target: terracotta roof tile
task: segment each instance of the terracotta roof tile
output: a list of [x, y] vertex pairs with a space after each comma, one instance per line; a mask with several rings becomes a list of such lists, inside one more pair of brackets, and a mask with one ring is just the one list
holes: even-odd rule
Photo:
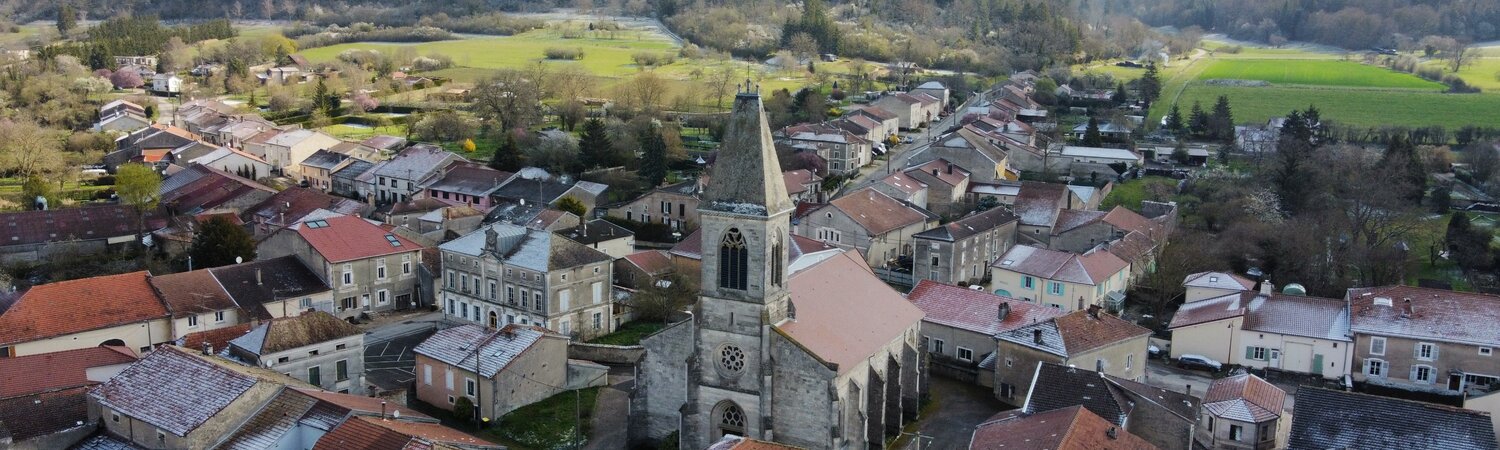
[[674, 267], [669, 257], [666, 252], [658, 250], [644, 250], [625, 256], [625, 259], [648, 274], [653, 275], [658, 275], [672, 271]]
[[913, 178], [905, 172], [896, 172], [879, 179], [880, 183], [890, 186], [909, 195], [918, 193], [923, 189], [929, 186]]
[[388, 414], [394, 414], [398, 412], [403, 418], [424, 419], [434, 419], [430, 416], [416, 411], [409, 408], [393, 404], [381, 405], [385, 401], [380, 398], [338, 393], [306, 388], [292, 388], [301, 393], [311, 396], [320, 400], [363, 415], [379, 415], [383, 410]]
[[148, 282], [148, 272], [141, 271], [131, 273], [57, 282], [35, 286], [20, 297], [12, 307], [0, 316], [0, 344], [23, 342], [159, 318], [169, 317], [167, 311]]
[[864, 188], [834, 200], [829, 204], [848, 216], [872, 235], [879, 235], [902, 227], [925, 222], [929, 217], [915, 207], [899, 201], [871, 188]]
[[1162, 234], [1161, 226], [1149, 219], [1129, 209], [1120, 206], [1116, 206], [1103, 217], [1103, 221], [1112, 225], [1120, 230], [1139, 232], [1149, 236], [1157, 236]]
[[[1064, 314], [1060, 310], [971, 289], [935, 282], [931, 280], [922, 280], [906, 297], [925, 313], [924, 321], [971, 331], [987, 335], [993, 335]], [[998, 319], [1001, 304], [1009, 306], [1005, 320]]]
[[1013, 206], [1023, 225], [1051, 227], [1056, 221], [1060, 210], [1066, 207], [1068, 193], [1066, 185], [1053, 183], [1031, 182], [1023, 182]]
[[791, 275], [789, 282], [792, 303], [796, 309], [796, 318], [777, 324], [776, 328], [823, 361], [837, 364], [838, 373], [849, 371], [892, 341], [900, 338], [908, 329], [921, 321], [923, 312], [878, 279], [856, 252], [846, 252]]
[[8, 441], [19, 442], [81, 426], [88, 423], [88, 387], [78, 387], [69, 389], [6, 399], [0, 399], [0, 432], [9, 432]]
[[701, 230], [695, 230], [673, 246], [669, 251], [671, 254], [688, 258], [701, 260], [701, 242], [702, 244]]
[[[1043, 449], [1050, 450], [1156, 450], [1156, 446], [1122, 429], [1082, 406], [1073, 406], [1029, 415], [1017, 415], [980, 424], [975, 428], [968, 449], [975, 450]], [[1109, 436], [1112, 429], [1115, 436]]]
[[365, 417], [360, 417], [357, 419], [409, 436], [437, 443], [452, 444], [471, 446], [499, 447], [492, 443], [455, 429], [436, 423], [416, 422]]
[[1203, 407], [1213, 414], [1228, 419], [1252, 423], [1258, 423], [1281, 418], [1286, 393], [1279, 388], [1254, 375], [1243, 374], [1214, 380], [1208, 389], [1202, 401]]
[[189, 333], [178, 340], [178, 345], [189, 350], [201, 350], [206, 342], [210, 344], [215, 352], [225, 349], [230, 341], [246, 334], [256, 324], [252, 323], [244, 323], [232, 326], [211, 330]]
[[[998, 334], [997, 339], [1063, 356], [1075, 355], [1151, 334], [1151, 330], [1106, 313], [1098, 312], [1096, 317], [1087, 310], [1080, 310]], [[1042, 344], [1036, 344], [1034, 332], [1042, 331]]]
[[1057, 251], [1024, 245], [1016, 245], [1009, 250], [991, 266], [997, 268], [1048, 279], [1088, 285], [1096, 285], [1128, 267], [1129, 263], [1106, 251], [1093, 251], [1081, 255], [1073, 253]]
[[970, 172], [953, 164], [945, 159], [939, 158], [920, 165], [906, 169], [906, 172], [918, 171], [932, 176], [951, 186], [957, 186], [969, 177]]
[[192, 271], [151, 277], [149, 280], [173, 317], [180, 317], [236, 308], [237, 306], [230, 296], [208, 270]]
[[350, 418], [329, 431], [318, 439], [312, 450], [344, 450], [349, 449], [372, 450], [405, 450], [414, 439], [410, 436], [368, 421]]
[[300, 221], [318, 209], [322, 209], [342, 214], [358, 215], [364, 207], [364, 203], [351, 199], [330, 195], [315, 189], [299, 187], [292, 187], [275, 194], [256, 205], [245, 210], [242, 214], [245, 221], [250, 222], [290, 225]]
[[62, 389], [98, 384], [88, 379], [87, 370], [91, 368], [136, 362], [135, 352], [127, 348], [99, 346], [87, 348], [0, 359], [0, 399]]
[[313, 226], [311, 221], [295, 231], [305, 239], [314, 249], [331, 263], [336, 263], [419, 250], [422, 246], [401, 236], [389, 233], [383, 229], [359, 217], [349, 216], [341, 216], [324, 219], [326, 226]]
[[1131, 231], [1121, 238], [1107, 244], [1106, 249], [1120, 259], [1132, 264], [1144, 263], [1147, 261], [1143, 257], [1149, 254], [1152, 250], [1156, 248], [1157, 244], [1144, 234], [1135, 231]]
[[787, 171], [782, 173], [788, 194], [796, 194], [810, 190], [806, 186], [812, 183], [821, 181], [822, 179], [810, 171], [802, 169]]
[[[28, 211], [0, 213], [0, 245], [8, 246], [33, 244], [69, 240], [100, 240], [113, 237], [134, 235], [138, 227], [137, 218], [131, 207], [121, 205], [91, 206], [72, 208], [61, 208], [43, 211]], [[154, 213], [147, 216], [146, 229], [154, 229], [165, 225], [166, 221]]]

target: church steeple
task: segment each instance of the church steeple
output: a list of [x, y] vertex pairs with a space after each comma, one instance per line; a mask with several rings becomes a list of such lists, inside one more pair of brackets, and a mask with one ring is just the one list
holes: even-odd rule
[[707, 188], [704, 192], [700, 209], [704, 209], [764, 216], [772, 216], [794, 208], [786, 191], [774, 145], [760, 96], [748, 82], [737, 95], [724, 134], [725, 138], [718, 153]]

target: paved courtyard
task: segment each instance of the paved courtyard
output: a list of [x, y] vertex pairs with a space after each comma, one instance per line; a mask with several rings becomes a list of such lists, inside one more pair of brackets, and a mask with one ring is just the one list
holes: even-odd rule
[[926, 416], [918, 420], [917, 432], [922, 436], [920, 446], [914, 436], [907, 436], [903, 448], [907, 450], [946, 450], [967, 448], [974, 427], [999, 412], [1014, 408], [995, 399], [992, 392], [986, 388], [938, 376], [931, 376], [930, 383], [932, 401], [937, 403]]
[[436, 331], [430, 323], [425, 326], [410, 327], [399, 334], [391, 335], [372, 333], [366, 335], [365, 358], [365, 370], [366, 384], [376, 386], [379, 390], [386, 391], [407, 388], [416, 377], [414, 370], [415, 362], [414, 348]]

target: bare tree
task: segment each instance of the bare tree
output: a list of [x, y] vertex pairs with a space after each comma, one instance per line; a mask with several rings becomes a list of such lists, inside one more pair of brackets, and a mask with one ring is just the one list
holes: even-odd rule
[[711, 94], [716, 99], [716, 108], [723, 108], [722, 101], [734, 84], [735, 75], [733, 67], [726, 65], [711, 73], [707, 80], [707, 85]]
[[1469, 171], [1475, 183], [1482, 184], [1488, 184], [1500, 168], [1500, 142], [1494, 143], [1480, 143], [1472, 145], [1465, 149], [1461, 158], [1469, 167]]
[[553, 82], [552, 92], [555, 99], [566, 100], [576, 100], [589, 96], [595, 86], [595, 78], [585, 69], [579, 65], [570, 64], [551, 74]]
[[541, 90], [525, 73], [515, 70], [500, 70], [493, 76], [478, 83], [471, 93], [472, 101], [471, 111], [477, 116], [486, 121], [485, 126], [490, 127], [494, 125], [490, 121], [498, 122], [499, 128], [506, 130], [527, 127], [539, 122], [541, 118], [540, 102]]
[[1452, 71], [1456, 72], [1472, 62], [1473, 57], [1475, 57], [1477, 53], [1470, 44], [1461, 42], [1455, 42], [1453, 46], [1449, 50], [1444, 52]]

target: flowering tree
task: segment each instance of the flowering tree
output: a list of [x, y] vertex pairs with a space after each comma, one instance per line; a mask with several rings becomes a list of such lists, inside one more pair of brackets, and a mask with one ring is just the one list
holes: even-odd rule
[[110, 77], [111, 83], [117, 88], [125, 89], [132, 88], [137, 88], [143, 86], [144, 82], [141, 76], [136, 70], [126, 68], [115, 72]]

